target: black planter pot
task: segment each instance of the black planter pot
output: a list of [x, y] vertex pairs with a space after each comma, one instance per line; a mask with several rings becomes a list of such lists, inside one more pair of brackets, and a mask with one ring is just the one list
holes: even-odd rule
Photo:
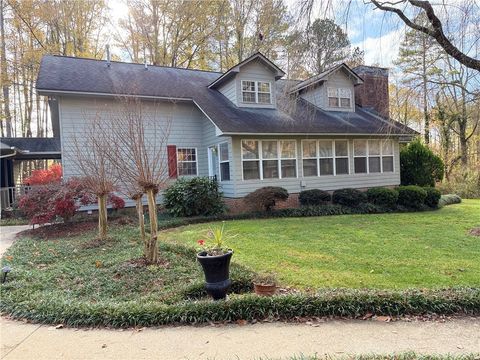
[[229, 251], [228, 253], [216, 256], [208, 256], [206, 252], [197, 253], [197, 258], [202, 266], [205, 276], [206, 283], [205, 287], [208, 294], [213, 297], [214, 300], [218, 300], [225, 299], [227, 292], [231, 285], [231, 281], [229, 278], [229, 270], [230, 262], [233, 252]]

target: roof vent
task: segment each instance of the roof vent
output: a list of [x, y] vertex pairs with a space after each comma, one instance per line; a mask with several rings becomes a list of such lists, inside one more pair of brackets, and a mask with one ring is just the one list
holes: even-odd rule
[[106, 44], [106, 51], [107, 63], [107, 67], [110, 67], [111, 65], [110, 53], [109, 44]]

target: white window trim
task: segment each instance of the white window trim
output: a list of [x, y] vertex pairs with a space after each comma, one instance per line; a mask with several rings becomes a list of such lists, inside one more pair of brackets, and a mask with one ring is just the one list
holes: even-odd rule
[[[383, 139], [359, 139], [353, 141], [353, 158], [366, 158], [366, 167], [367, 173], [355, 173], [355, 160], [354, 163], [354, 168], [353, 170], [355, 175], [378, 174], [391, 173], [395, 173], [395, 154], [394, 143], [391, 139], [387, 140], [391, 143], [392, 150], [392, 154], [385, 155], [385, 157], [392, 157], [392, 171], [384, 172], [383, 167], [383, 147], [382, 143]], [[369, 157], [380, 157], [380, 172], [370, 172], [369, 165]], [[355, 155], [355, 142], [359, 141], [366, 141], [366, 155], [358, 155], [360, 156]], [[370, 141], [380, 141], [380, 155], [374, 155], [370, 156], [369, 151], [369, 145]]]
[[[198, 151], [196, 147], [177, 147], [176, 152], [177, 150], [177, 177], [181, 176], [184, 177], [189, 177], [198, 176], [198, 170], [199, 172], [198, 163]], [[180, 175], [179, 172], [179, 164], [180, 162], [191, 163], [195, 162], [196, 164], [196, 174], [194, 175]], [[191, 150], [194, 149], [195, 151], [195, 161], [193, 161], [187, 160], [189, 161], [179, 160], [178, 157], [178, 151], [181, 150]]]
[[[352, 95], [352, 90], [351, 88], [339, 87], [327, 87], [327, 98], [328, 106], [329, 108], [342, 109], [352, 109], [353, 96]], [[347, 90], [349, 91], [349, 97], [350, 105], [348, 106], [341, 106], [341, 99], [344, 98], [346, 99], [346, 97], [341, 97], [340, 94], [340, 89]], [[338, 102], [338, 106], [331, 106], [329, 100], [329, 98], [337, 98]], [[329, 96], [329, 89], [334, 89], [335, 91], [336, 96], [335, 97], [331, 96]]]
[[[298, 149], [297, 140], [293, 139], [240, 139], [241, 165], [242, 181], [274, 180], [278, 180], [282, 179], [281, 168], [281, 160], [296, 160], [296, 177], [288, 177], [283, 179], [293, 179], [299, 177], [298, 170]], [[255, 159], [243, 159], [243, 150], [242, 145], [243, 141], [258, 141], [258, 149], [259, 157]], [[244, 179], [244, 170], [243, 165], [244, 161], [259, 161], [259, 170], [260, 174], [258, 179]], [[279, 178], [270, 178], [264, 179], [263, 174], [263, 160], [277, 160], [277, 166], [279, 174]], [[277, 157], [269, 159], [269, 158], [263, 159], [263, 154], [262, 141], [277, 141]], [[291, 141], [295, 142], [295, 158], [281, 158], [281, 152], [280, 141]]]
[[[219, 143], [217, 146], [218, 155], [219, 175], [219, 180], [222, 181], [231, 181], [231, 163], [230, 159], [229, 142], [227, 141], [225, 142]], [[223, 163], [229, 163], [229, 180], [224, 180], [222, 179], [221, 164]], [[220, 146], [224, 144], [228, 145], [227, 146], [227, 148], [228, 160], [221, 160]]]
[[[272, 83], [271, 81], [267, 81], [248, 79], [244, 79], [242, 80], [241, 81], [240, 87], [241, 93], [241, 103], [246, 104], [271, 105], [273, 104], [272, 87]], [[255, 95], [255, 102], [248, 102], [244, 101], [243, 96], [244, 91], [245, 92], [250, 93], [254, 93]], [[269, 94], [270, 96], [270, 101], [269, 103], [259, 102], [258, 99], [258, 95], [259, 93], [264, 94]], [[254, 91], [245, 91], [243, 90], [243, 86], [244, 82], [253, 82], [254, 84]], [[268, 92], [259, 91], [259, 87], [258, 84], [259, 82], [264, 83], [268, 83], [269, 85], [270, 91]]]
[[[317, 177], [340, 176], [345, 176], [351, 174], [350, 167], [350, 141], [347, 139], [302, 139], [302, 173], [303, 177], [307, 177], [311, 178], [316, 176], [303, 176], [303, 159], [311, 160], [316, 159], [317, 161]], [[305, 158], [303, 156], [303, 143], [307, 141], [316, 141], [316, 158], [311, 157]], [[333, 174], [323, 175], [320, 174], [320, 159], [333, 159]], [[319, 141], [330, 141], [332, 145], [332, 156], [320, 156], [319, 147]], [[348, 167], [347, 165], [348, 172], [345, 174], [338, 174], [337, 176], [336, 169], [336, 161], [337, 157], [339, 159], [343, 158], [344, 159], [346, 158], [348, 162]], [[347, 156], [336, 156], [335, 141], [343, 142], [347, 141]]]

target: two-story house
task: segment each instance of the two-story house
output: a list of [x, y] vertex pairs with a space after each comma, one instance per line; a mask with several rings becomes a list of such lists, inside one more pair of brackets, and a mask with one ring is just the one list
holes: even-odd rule
[[[394, 186], [400, 184], [399, 143], [414, 136], [417, 132], [388, 118], [388, 69], [363, 66], [351, 69], [343, 63], [304, 81], [281, 80], [285, 73], [261, 53], [256, 53], [224, 73], [69, 57], [45, 56], [42, 60], [36, 88], [39, 94], [51, 97], [58, 106], [62, 161], [65, 177], [78, 175], [72, 156], [71, 145], [74, 134], [82, 134], [86, 114], [99, 113], [115, 105], [119, 95], [131, 95], [155, 103], [155, 116], [172, 118], [168, 142], [169, 169], [171, 179], [186, 176], [216, 176], [226, 198], [240, 198], [263, 186], [281, 186], [294, 194], [306, 189], [316, 188], [329, 191], [346, 187], [363, 189], [379, 186]], [[134, 84], [135, 91], [130, 93], [126, 84]]]

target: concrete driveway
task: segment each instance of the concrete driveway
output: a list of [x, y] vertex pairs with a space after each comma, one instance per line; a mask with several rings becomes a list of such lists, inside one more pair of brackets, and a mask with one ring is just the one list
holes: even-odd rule
[[17, 226], [0, 226], [0, 255], [1, 255], [12, 245], [15, 240], [16, 234], [20, 232], [31, 228], [31, 226], [29, 225], [19, 225]]

